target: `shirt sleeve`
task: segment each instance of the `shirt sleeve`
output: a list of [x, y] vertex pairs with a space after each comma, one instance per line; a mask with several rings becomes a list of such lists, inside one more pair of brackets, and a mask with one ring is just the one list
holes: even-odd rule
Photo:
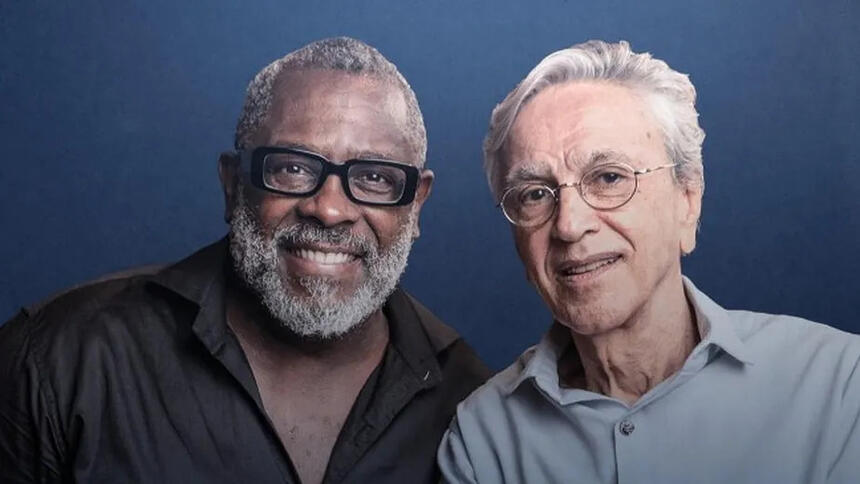
[[477, 482], [470, 458], [461, 434], [459, 425], [456, 415], [443, 437], [437, 454], [439, 466], [442, 474], [442, 482], [449, 483], [462, 483], [475, 484]]
[[842, 395], [840, 409], [835, 426], [837, 430], [836, 441], [836, 456], [828, 474], [827, 482], [832, 484], [843, 483], [856, 483], [860, 474], [860, 359], [854, 363]]
[[0, 482], [6, 483], [55, 482], [61, 479], [57, 456], [57, 431], [44, 409], [48, 407], [37, 368], [30, 359], [29, 342], [30, 319], [22, 312], [0, 328], [0, 404]]

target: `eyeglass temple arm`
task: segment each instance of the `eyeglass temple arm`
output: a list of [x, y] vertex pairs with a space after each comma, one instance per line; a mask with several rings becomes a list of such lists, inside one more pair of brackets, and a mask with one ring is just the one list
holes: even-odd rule
[[634, 174], [641, 175], [656, 171], [661, 169], [673, 167], [677, 166], [677, 163], [667, 164], [661, 165], [654, 167], [638, 170], [634, 170]]

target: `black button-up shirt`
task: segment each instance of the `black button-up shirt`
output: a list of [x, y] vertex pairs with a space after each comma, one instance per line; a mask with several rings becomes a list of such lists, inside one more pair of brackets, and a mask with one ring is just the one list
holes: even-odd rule
[[[225, 241], [220, 241], [174, 265], [150, 274], [108, 280], [71, 291], [40, 307], [24, 311], [0, 328], [0, 482], [60, 481], [113, 482], [298, 482], [297, 474], [264, 409], [251, 369], [237, 340], [225, 323], [224, 300], [230, 270]], [[458, 403], [488, 376], [488, 370], [458, 335], [402, 290], [396, 290], [383, 307], [389, 322], [390, 340], [384, 358], [363, 387], [335, 443], [323, 482], [436, 482], [439, 476], [435, 462], [436, 447]]]

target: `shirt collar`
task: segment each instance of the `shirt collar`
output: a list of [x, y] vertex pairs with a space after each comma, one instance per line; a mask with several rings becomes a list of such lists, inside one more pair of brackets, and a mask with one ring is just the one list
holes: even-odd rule
[[196, 313], [191, 328], [197, 336], [213, 354], [219, 352], [224, 345], [227, 327], [224, 307], [227, 275], [229, 269], [228, 242], [226, 237], [201, 249], [184, 259], [167, 267], [150, 278], [151, 282], [173, 292], [192, 304]]
[[[752, 364], [753, 360], [749, 349], [738, 336], [734, 323], [728, 312], [695, 287], [688, 278], [683, 277], [684, 290], [688, 300], [694, 308], [701, 341], [689, 356], [688, 361], [694, 358], [703, 351], [713, 347], [718, 348], [737, 360], [745, 364]], [[561, 390], [558, 381], [558, 360], [572, 342], [568, 329], [556, 322], [550, 328], [538, 344], [525, 351], [516, 362], [520, 369], [520, 374], [503, 389], [506, 395], [512, 393], [526, 380], [535, 380], [539, 388], [555, 400], [562, 403]], [[579, 394], [577, 399], [581, 399], [591, 392], [573, 390], [573, 394]]]
[[538, 344], [526, 350], [518, 359], [516, 363], [520, 370], [519, 376], [511, 381], [504, 390], [504, 394], [510, 394], [520, 386], [524, 381], [532, 379], [536, 381], [540, 387], [552, 393], [551, 397], [558, 401], [559, 394], [556, 390], [560, 389], [558, 378], [557, 362], [568, 346], [572, 344], [571, 337], [567, 328], [555, 321]]
[[425, 388], [433, 386], [441, 381], [442, 373], [436, 356], [460, 338], [456, 332], [436, 318], [432, 313], [402, 289], [398, 288], [389, 297], [383, 308], [389, 323], [390, 344], [394, 347], [415, 375], [422, 381]]
[[688, 278], [684, 277], [683, 281], [685, 292], [695, 311], [701, 341], [697, 348], [703, 348], [714, 346], [722, 350], [738, 361], [748, 365], [754, 362], [749, 349], [738, 336], [734, 321], [728, 311], [723, 308], [698, 289]]

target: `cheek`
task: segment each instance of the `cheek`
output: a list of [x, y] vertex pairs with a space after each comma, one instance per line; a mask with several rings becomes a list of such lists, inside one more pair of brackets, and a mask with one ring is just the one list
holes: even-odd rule
[[672, 212], [664, 206], [653, 203], [639, 205], [638, 210], [633, 210], [616, 219], [615, 230], [625, 238], [634, 249], [634, 258], [638, 261], [635, 265], [640, 272], [654, 265], [660, 265], [669, 257], [677, 252], [679, 232], [676, 219], [674, 220]]
[[298, 201], [284, 197], [273, 197], [265, 195], [259, 197], [248, 197], [249, 209], [258, 217], [259, 221], [265, 232], [269, 235], [278, 228], [285, 226], [291, 223], [292, 214]]
[[547, 256], [547, 252], [549, 245], [548, 234], [544, 234], [540, 231], [536, 232], [525, 232], [515, 229], [514, 233], [515, 247], [526, 271], [529, 280], [533, 282], [537, 280], [545, 279], [545, 263]]
[[370, 207], [363, 209], [363, 218], [366, 222], [380, 247], [387, 247], [391, 245], [397, 237], [400, 234], [405, 230], [409, 230], [410, 212], [410, 208], [408, 207], [385, 209], [377, 209]]

